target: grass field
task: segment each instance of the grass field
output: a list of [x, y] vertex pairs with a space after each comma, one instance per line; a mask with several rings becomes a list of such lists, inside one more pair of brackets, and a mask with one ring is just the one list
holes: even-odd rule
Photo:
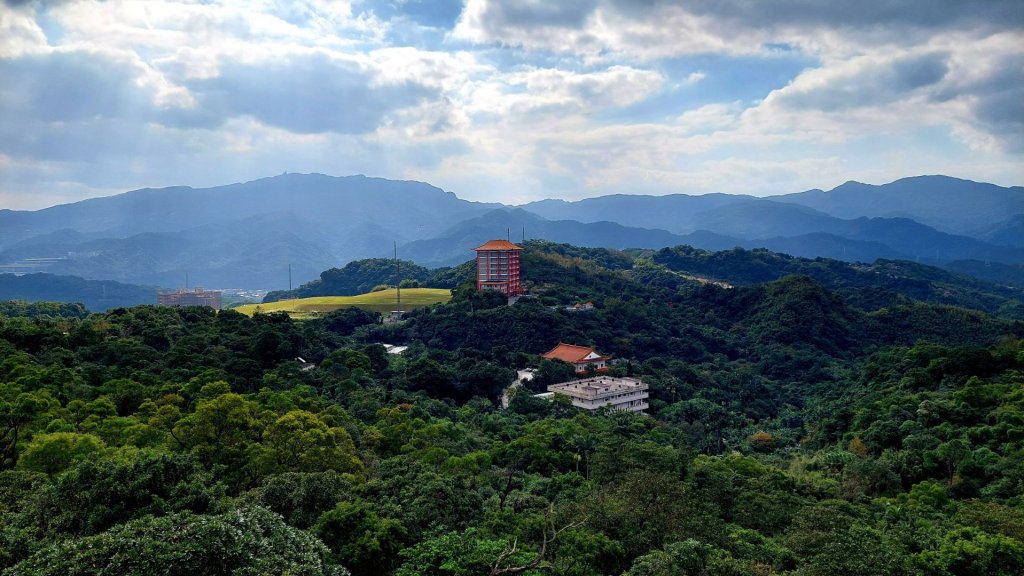
[[[296, 319], [312, 318], [320, 314], [347, 307], [357, 307], [386, 314], [400, 308], [396, 306], [396, 294], [394, 288], [355, 296], [330, 296], [283, 300], [270, 303], [245, 305], [234, 309], [251, 317], [257, 310], [263, 313], [284, 311]], [[401, 310], [407, 311], [434, 303], [447, 302], [451, 297], [450, 289], [410, 288], [401, 290]]]

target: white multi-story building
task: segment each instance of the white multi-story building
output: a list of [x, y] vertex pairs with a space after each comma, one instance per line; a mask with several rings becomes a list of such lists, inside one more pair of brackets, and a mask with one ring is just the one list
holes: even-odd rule
[[606, 406], [613, 410], [619, 410], [633, 412], [641, 412], [648, 408], [648, 385], [637, 379], [631, 378], [620, 378], [604, 376], [590, 378], [549, 385], [548, 391], [555, 394], [559, 394], [569, 397], [573, 405], [586, 410], [594, 410]]

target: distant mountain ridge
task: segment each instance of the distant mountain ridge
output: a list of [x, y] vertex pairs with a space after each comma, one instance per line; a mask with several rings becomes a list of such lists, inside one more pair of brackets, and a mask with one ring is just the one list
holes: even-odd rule
[[318, 174], [287, 174], [245, 183], [202, 189], [179, 187], [141, 190], [28, 212], [0, 211], [0, 266], [32, 257], [75, 256], [53, 263], [47, 272], [172, 287], [179, 285], [187, 272], [195, 283], [211, 287], [287, 288], [289, 267], [295, 284], [314, 278], [320, 271], [352, 260], [391, 254], [393, 244], [434, 236], [455, 222], [481, 214], [501, 205], [470, 202], [428, 184], [357, 176], [335, 177]]
[[478, 217], [463, 221], [434, 238], [415, 241], [401, 247], [402, 256], [429, 266], [452, 266], [473, 258], [472, 249], [495, 237], [495, 232], [504, 230], [512, 240], [517, 240], [517, 235], [526, 238], [541, 238], [545, 240], [585, 247], [626, 248], [657, 248], [684, 243], [685, 238], [666, 231], [631, 227], [608, 221], [582, 223], [570, 220], [551, 221], [522, 209], [506, 208], [491, 211]]
[[[658, 248], [687, 244], [706, 249], [765, 248], [806, 257], [825, 256], [847, 260], [903, 259], [941, 265], [956, 262], [959, 270], [982, 272], [993, 278], [1017, 278], [1016, 267], [1024, 265], [1024, 187], [1007, 188], [941, 176], [914, 177], [879, 186], [849, 182], [829, 192], [817, 190], [766, 198], [727, 194], [650, 196], [614, 195], [576, 201], [546, 200], [515, 207], [467, 201], [429, 184], [358, 176], [335, 177], [318, 174], [286, 174], [254, 181], [209, 188], [176, 187], [141, 190], [28, 212], [0, 210], [0, 270], [31, 270], [171, 288], [181, 286], [187, 273], [193, 284], [213, 288], [285, 289], [316, 278], [321, 271], [364, 258], [391, 257], [397, 243], [401, 257], [427, 266], [451, 265], [470, 260], [473, 247], [491, 238], [537, 238], [589, 247]], [[989, 264], [1003, 266], [995, 275]]]
[[1009, 215], [1024, 214], [1024, 188], [1018, 186], [1007, 188], [944, 176], [919, 176], [905, 178], [880, 186], [851, 181], [829, 191], [815, 190], [772, 197], [777, 201], [802, 205], [839, 218], [884, 217], [909, 218], [942, 231], [957, 234], [973, 236], [994, 223], [1004, 221]]
[[17, 276], [12, 274], [0, 274], [0, 301], [14, 300], [63, 302], [68, 303], [82, 303], [89, 311], [102, 311], [116, 307], [126, 307], [145, 304], [155, 304], [157, 299], [157, 291], [155, 287], [131, 285], [112, 281], [86, 280], [78, 277], [36, 273]]

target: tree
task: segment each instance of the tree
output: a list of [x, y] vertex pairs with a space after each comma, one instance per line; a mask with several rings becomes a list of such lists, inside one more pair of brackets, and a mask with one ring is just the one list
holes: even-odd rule
[[101, 532], [117, 524], [148, 515], [160, 516], [186, 510], [198, 513], [216, 512], [224, 492], [224, 486], [214, 481], [212, 475], [203, 469], [192, 455], [138, 452], [128, 461], [112, 458], [85, 460], [54, 479], [53, 483], [41, 488], [27, 509], [40, 533], [89, 535]]
[[331, 509], [340, 501], [352, 498], [352, 483], [334, 470], [321, 472], [287, 472], [270, 476], [264, 479], [261, 485], [242, 496], [244, 501], [254, 503], [281, 515], [289, 525], [302, 529], [310, 528], [323, 513]]
[[313, 536], [285, 524], [278, 515], [256, 506], [229, 511], [220, 515], [196, 515], [186, 512], [160, 517], [147, 516], [115, 527], [101, 534], [68, 540], [56, 540], [4, 573], [10, 576], [148, 576], [159, 574], [168, 576], [264, 574], [292, 574], [296, 576], [341, 576], [349, 574], [345, 568], [328, 564], [326, 547]]
[[930, 574], [965, 576], [980, 574], [1004, 576], [1018, 575], [1024, 573], [1024, 543], [1000, 534], [989, 534], [975, 528], [959, 528], [946, 533], [937, 550], [928, 550], [921, 553], [916, 560]]
[[58, 432], [50, 434], [37, 434], [28, 445], [18, 464], [21, 469], [52, 474], [60, 472], [80, 461], [96, 456], [104, 450], [105, 446], [101, 439], [91, 434], [81, 434], [69, 432]]
[[351, 437], [344, 428], [327, 426], [317, 415], [301, 410], [292, 410], [277, 419], [266, 431], [266, 442], [280, 470], [308, 472], [330, 470], [341, 472], [360, 473], [363, 467], [355, 452], [355, 447]]
[[38, 394], [20, 393], [11, 401], [4, 401], [0, 394], [0, 450], [0, 467], [6, 466], [13, 467], [18, 461], [18, 444], [26, 427], [50, 407], [50, 399]]
[[387, 574], [398, 565], [399, 558], [398, 554], [406, 542], [407, 532], [399, 521], [389, 518], [380, 518], [367, 502], [340, 502], [332, 509], [321, 515], [313, 528], [313, 533], [331, 549], [331, 557], [338, 563], [346, 566], [358, 574]]
[[[526, 550], [514, 549], [510, 552], [512, 545], [506, 539], [490, 537], [473, 527], [460, 533], [450, 532], [426, 539], [412, 547], [401, 551], [403, 563], [394, 576], [482, 576], [493, 574], [494, 562], [501, 557], [505, 562], [522, 564], [531, 562], [535, 555]], [[539, 576], [545, 573], [541, 570], [530, 568], [519, 572], [525, 576]]]
[[247, 483], [251, 467], [251, 460], [246, 455], [246, 450], [252, 443], [260, 423], [257, 417], [259, 405], [235, 393], [226, 393], [198, 403], [195, 412], [179, 420], [172, 430], [173, 436], [187, 448], [197, 455], [202, 463], [208, 467], [224, 465], [233, 485]]

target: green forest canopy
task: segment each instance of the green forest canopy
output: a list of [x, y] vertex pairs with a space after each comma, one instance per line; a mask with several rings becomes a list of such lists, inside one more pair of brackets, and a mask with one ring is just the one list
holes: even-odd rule
[[[618, 253], [537, 244], [524, 253], [524, 278], [538, 297], [510, 306], [462, 280], [451, 302], [416, 311], [403, 323], [385, 326], [374, 313], [351, 308], [299, 323], [283, 315], [144, 306], [85, 316], [62, 310], [0, 316], [0, 563], [3, 574], [192, 574], [198, 569], [210, 574], [621, 574], [625, 575], [726, 574], [1020, 574], [1024, 566], [1024, 329], [1019, 321], [903, 295], [880, 307], [863, 306], [806, 274], [730, 288], [682, 277], [668, 265]], [[563, 369], [536, 356], [559, 341], [591, 345], [621, 360], [612, 372], [642, 377], [650, 386], [650, 416], [579, 412], [569, 405], [517, 393], [506, 411], [495, 405], [518, 368], [537, 366], [536, 388], [566, 377]], [[595, 311], [571, 314], [554, 305], [593, 300]], [[408, 344], [406, 355], [387, 355], [380, 342]], [[317, 365], [303, 372], [297, 356]]]

